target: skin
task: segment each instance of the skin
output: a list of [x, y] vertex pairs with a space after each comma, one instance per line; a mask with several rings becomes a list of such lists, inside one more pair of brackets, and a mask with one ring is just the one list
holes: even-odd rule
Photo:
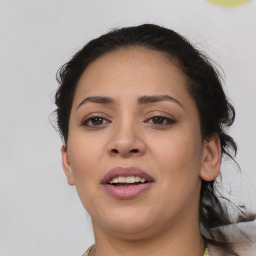
[[[75, 185], [82, 203], [91, 216], [95, 235], [97, 256], [114, 255], [203, 255], [204, 243], [199, 230], [199, 200], [201, 184], [201, 179], [209, 181], [215, 179], [219, 175], [220, 157], [220, 145], [218, 137], [214, 137], [210, 140], [203, 140], [201, 136], [198, 110], [193, 99], [186, 89], [186, 82], [183, 74], [163, 53], [139, 47], [130, 47], [112, 52], [104, 55], [89, 65], [80, 79], [75, 93], [70, 119], [68, 141], [62, 148], [63, 167], [70, 185]], [[128, 167], [132, 166], [141, 168], [154, 178], [154, 182], [151, 188], [132, 200], [122, 200], [114, 198], [107, 193], [101, 184], [102, 178], [108, 171], [117, 166]], [[154, 103], [138, 104], [138, 99], [143, 96], [158, 96], [167, 95], [176, 100], [163, 100]], [[86, 98], [95, 96], [108, 97], [112, 98], [114, 102], [110, 103], [81, 102]], [[94, 118], [92, 123], [90, 119], [96, 115], [104, 118], [97, 123]], [[159, 115], [165, 117], [157, 121], [155, 115]]]

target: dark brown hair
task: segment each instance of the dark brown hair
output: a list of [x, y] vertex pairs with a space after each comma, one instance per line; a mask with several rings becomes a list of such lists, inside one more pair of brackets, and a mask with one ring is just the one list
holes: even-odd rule
[[[202, 138], [208, 140], [217, 135], [220, 139], [222, 156], [225, 155], [232, 159], [238, 149], [233, 139], [226, 133], [226, 129], [233, 124], [235, 117], [235, 110], [227, 98], [223, 90], [219, 74], [208, 58], [193, 46], [182, 36], [172, 30], [151, 24], [145, 24], [134, 27], [128, 27], [114, 30], [91, 41], [73, 56], [71, 60], [61, 67], [57, 76], [59, 87], [56, 93], [55, 98], [58, 129], [66, 144], [67, 143], [69, 130], [69, 120], [73, 99], [77, 84], [82, 74], [87, 67], [89, 65], [100, 56], [120, 48], [135, 46], [141, 46], [150, 49], [162, 52], [175, 64], [181, 69], [187, 80], [187, 89], [195, 101], [199, 113]], [[218, 227], [240, 222], [252, 220], [255, 216], [247, 214], [237, 207], [238, 212], [238, 216], [235, 220], [230, 217], [227, 211], [227, 203], [231, 203], [216, 193], [215, 181], [207, 182], [202, 179], [199, 214], [200, 214], [200, 223], [203, 235], [207, 236], [209, 243], [219, 246], [220, 249], [233, 255], [238, 255], [233, 251], [232, 247], [224, 233]]]

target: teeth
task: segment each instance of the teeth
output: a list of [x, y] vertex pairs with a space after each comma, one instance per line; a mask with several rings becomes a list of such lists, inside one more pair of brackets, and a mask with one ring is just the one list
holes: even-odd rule
[[132, 176], [124, 177], [120, 176], [122, 177], [117, 177], [112, 179], [109, 183], [111, 184], [116, 183], [133, 183], [138, 182], [145, 183], [145, 178], [143, 178], [136, 176]]
[[124, 177], [118, 177], [117, 179], [119, 183], [126, 183], [126, 178]]
[[124, 179], [126, 179], [125, 182], [128, 183], [134, 183], [135, 181], [135, 177], [131, 176], [129, 176]]
[[145, 178], [141, 178], [140, 181], [143, 183], [145, 183]]

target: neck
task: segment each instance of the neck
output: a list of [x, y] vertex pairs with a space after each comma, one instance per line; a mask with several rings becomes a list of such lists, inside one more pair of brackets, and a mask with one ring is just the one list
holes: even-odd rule
[[103, 232], [97, 232], [97, 227], [94, 225], [95, 238], [96, 244], [95, 256], [109, 256], [107, 255], [116, 256], [138, 256], [136, 255], [145, 256], [156, 256], [163, 255], [170, 256], [174, 255], [185, 256], [203, 256], [204, 252], [205, 246], [203, 238], [200, 233], [199, 227], [198, 223], [193, 229], [191, 226], [191, 221], [187, 226], [183, 224], [183, 228], [167, 228], [165, 232], [162, 228], [160, 233], [154, 233], [154, 236], [150, 236], [146, 238], [141, 239], [133, 238], [135, 237], [129, 239], [127, 238]]

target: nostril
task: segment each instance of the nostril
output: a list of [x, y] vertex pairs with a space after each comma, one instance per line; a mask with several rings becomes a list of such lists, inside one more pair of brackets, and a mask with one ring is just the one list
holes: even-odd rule
[[115, 155], [122, 154], [120, 155], [135, 154], [139, 153], [139, 150], [137, 149], [132, 149], [128, 151], [129, 150], [125, 151], [127, 150], [119, 150], [115, 148], [112, 148], [110, 152]]
[[114, 153], [118, 153], [118, 151], [119, 150], [115, 149], [110, 150]]

